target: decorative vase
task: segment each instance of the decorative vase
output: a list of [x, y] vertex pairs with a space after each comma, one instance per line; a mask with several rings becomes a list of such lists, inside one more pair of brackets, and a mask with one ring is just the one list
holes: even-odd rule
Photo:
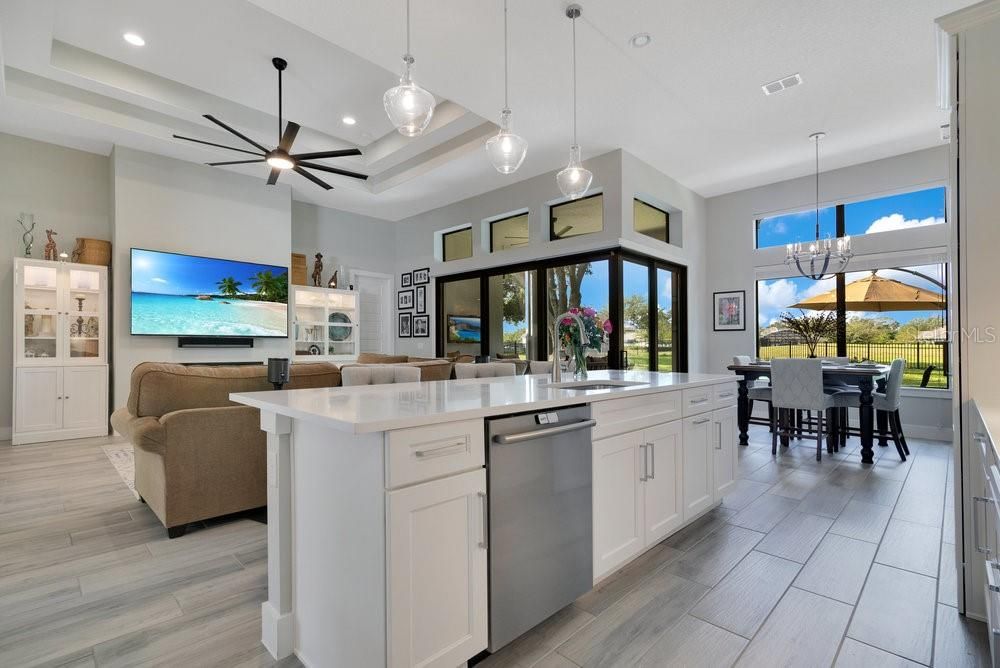
[[588, 376], [586, 355], [584, 347], [581, 345], [575, 345], [573, 349], [574, 371], [573, 376], [575, 380], [586, 380]]

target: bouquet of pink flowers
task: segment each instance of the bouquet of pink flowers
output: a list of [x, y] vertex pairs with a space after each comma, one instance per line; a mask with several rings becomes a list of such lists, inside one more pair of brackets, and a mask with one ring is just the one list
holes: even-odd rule
[[589, 307], [582, 308], [571, 308], [569, 312], [578, 315], [583, 324], [584, 329], [589, 340], [586, 346], [581, 345], [580, 329], [575, 318], [567, 317], [563, 318], [559, 324], [558, 330], [560, 338], [560, 342], [563, 349], [569, 351], [587, 348], [600, 352], [605, 342], [605, 337], [611, 333], [613, 329], [610, 319], [602, 320], [594, 309]]

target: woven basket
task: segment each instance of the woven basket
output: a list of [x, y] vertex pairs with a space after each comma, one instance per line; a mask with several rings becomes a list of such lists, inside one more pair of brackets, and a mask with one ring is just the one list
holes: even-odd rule
[[112, 247], [110, 242], [105, 240], [86, 238], [76, 238], [76, 245], [72, 254], [72, 261], [78, 263], [106, 266], [110, 266], [112, 258]]

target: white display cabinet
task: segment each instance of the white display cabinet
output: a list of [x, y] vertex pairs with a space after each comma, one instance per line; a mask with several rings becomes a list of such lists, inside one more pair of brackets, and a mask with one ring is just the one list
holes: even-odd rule
[[12, 440], [14, 444], [102, 435], [108, 432], [108, 377], [107, 354], [108, 311], [108, 271], [106, 267], [17, 257], [14, 262], [13, 331], [14, 378], [13, 409], [14, 420]]
[[289, 291], [289, 305], [292, 316], [292, 359], [302, 361], [308, 359], [322, 361], [348, 361], [356, 359], [358, 355], [359, 327], [358, 292], [336, 289], [292, 285]]

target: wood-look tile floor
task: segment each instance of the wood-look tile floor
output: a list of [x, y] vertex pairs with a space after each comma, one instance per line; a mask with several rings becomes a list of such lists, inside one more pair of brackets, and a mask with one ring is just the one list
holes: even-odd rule
[[[600, 586], [481, 664], [485, 666], [553, 667], [634, 665], [651, 666], [803, 666], [988, 665], [985, 625], [960, 617], [955, 610], [954, 540], [949, 485], [951, 450], [946, 444], [912, 440], [910, 461], [900, 465], [893, 449], [877, 449], [875, 466], [861, 466], [856, 439], [839, 455], [814, 462], [814, 450], [804, 441], [771, 458], [767, 430], [753, 429], [750, 446], [740, 450], [741, 478], [721, 507], [659, 545]], [[266, 526], [241, 517], [192, 527], [186, 536], [170, 541], [150, 510], [131, 495], [102, 451], [106, 438], [12, 447], [0, 445], [0, 666], [275, 666], [260, 642], [260, 604], [265, 596]], [[300, 666], [293, 658], [282, 666]]]
[[797, 441], [772, 458], [767, 429], [753, 427], [749, 447], [740, 448], [740, 479], [718, 509], [671, 537], [529, 633], [480, 663], [479, 667], [672, 666], [717, 668], [725, 666], [956, 666], [989, 666], [985, 625], [957, 614], [950, 444], [909, 439], [913, 455], [901, 464], [893, 447], [876, 448], [876, 464], [862, 466], [856, 437], [839, 453], [815, 462], [815, 441]]

